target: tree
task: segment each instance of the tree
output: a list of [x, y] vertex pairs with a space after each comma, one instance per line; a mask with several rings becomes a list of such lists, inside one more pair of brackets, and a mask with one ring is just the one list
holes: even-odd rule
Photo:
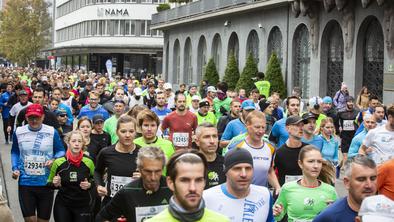
[[236, 61], [234, 53], [230, 53], [228, 60], [227, 66], [225, 72], [225, 74], [223, 78], [223, 81], [227, 83], [229, 89], [234, 90], [236, 87], [236, 85], [240, 76], [238, 65]]
[[217, 71], [215, 63], [213, 59], [214, 58], [211, 58], [206, 66], [204, 76], [203, 78], [205, 81], [206, 79], [209, 84], [209, 85], [216, 86], [216, 85], [219, 81], [219, 75]]
[[51, 23], [47, 10], [48, 4], [43, 0], [11, 0], [13, 1], [8, 1], [6, 6], [0, 17], [1, 22], [0, 25], [0, 49], [6, 58], [21, 65], [26, 65], [31, 63], [38, 55], [40, 51], [48, 42], [48, 36], [50, 31]]
[[256, 77], [256, 73], [258, 72], [257, 63], [256, 65], [255, 60], [252, 53], [249, 53], [247, 58], [245, 66], [239, 79], [237, 83], [237, 90], [241, 89], [245, 89], [246, 93], [249, 94], [252, 89], [255, 88], [254, 82], [253, 78]]
[[156, 7], [157, 11], [159, 12], [163, 11], [168, 10], [171, 8], [169, 4], [168, 3], [164, 3], [162, 4], [158, 4], [160, 5]]
[[287, 96], [287, 92], [286, 87], [284, 83], [280, 64], [278, 59], [275, 53], [272, 53], [272, 54], [267, 65], [267, 67], [265, 75], [265, 80], [269, 81], [271, 85], [271, 92], [277, 92], [279, 93], [281, 98], [285, 98]]

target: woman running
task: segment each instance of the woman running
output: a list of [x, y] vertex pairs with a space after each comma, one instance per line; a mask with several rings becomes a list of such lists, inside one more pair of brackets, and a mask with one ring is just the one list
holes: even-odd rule
[[280, 221], [285, 215], [287, 213], [289, 222], [298, 221], [312, 221], [314, 217], [327, 207], [331, 203], [337, 199], [337, 195], [334, 187], [330, 185], [334, 176], [334, 171], [323, 163], [324, 161], [320, 152], [313, 145], [309, 145], [302, 148], [299, 154], [298, 162], [303, 174], [302, 178], [296, 181], [285, 183], [282, 188], [278, 198], [273, 207], [273, 212], [276, 221]]
[[77, 131], [72, 131], [66, 135], [65, 140], [68, 147], [66, 155], [55, 160], [52, 166], [48, 180], [48, 184], [53, 187], [60, 189], [55, 199], [54, 210], [54, 218], [56, 222], [67, 222], [71, 221], [76, 222], [90, 222], [92, 218], [91, 209], [94, 200], [91, 188], [93, 186], [94, 164], [91, 159], [83, 154], [84, 138], [81, 132]]

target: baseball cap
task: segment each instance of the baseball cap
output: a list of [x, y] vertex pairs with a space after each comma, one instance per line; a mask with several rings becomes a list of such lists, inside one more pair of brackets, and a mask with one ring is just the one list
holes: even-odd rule
[[200, 101], [201, 100], [200, 96], [196, 95], [192, 96], [191, 99], [192, 101], [196, 100]]
[[243, 148], [234, 148], [225, 154], [224, 161], [224, 173], [225, 173], [234, 166], [241, 163], [247, 163], [253, 166], [253, 158], [249, 151]]
[[24, 90], [20, 90], [18, 93], [19, 96], [24, 95], [28, 95], [28, 93]]
[[207, 88], [207, 92], [212, 92], [216, 93], [217, 91], [215, 87], [213, 86], [208, 86]]
[[317, 119], [317, 116], [314, 114], [310, 112], [306, 112], [308, 113], [304, 113], [302, 116], [302, 120], [304, 121], [304, 124], [306, 120], [313, 118], [313, 119]]
[[41, 81], [48, 81], [48, 80], [47, 76], [42, 76], [41, 79]]
[[26, 117], [35, 116], [40, 117], [44, 115], [44, 111], [43, 107], [39, 104], [31, 104], [31, 105], [27, 107], [26, 112]]
[[141, 96], [142, 94], [142, 89], [140, 88], [134, 88], [134, 90], [133, 91], [136, 96]]
[[63, 115], [67, 115], [67, 113], [65, 109], [60, 108], [54, 112], [57, 114], [55, 115], [59, 116]]
[[323, 102], [321, 98], [317, 96], [310, 98], [308, 102], [308, 103], [310, 107], [314, 107], [315, 105], [319, 105]]
[[254, 102], [251, 100], [246, 100], [242, 102], [241, 108], [244, 110], [255, 110], [256, 108]]
[[286, 120], [285, 124], [287, 125], [285, 126], [289, 125], [293, 125], [297, 124], [301, 122], [303, 122], [303, 118], [299, 117], [301, 116], [295, 115], [291, 115], [293, 116], [289, 116]]
[[99, 122], [104, 122], [105, 121], [103, 116], [101, 114], [97, 114], [93, 116], [93, 121], [92, 119], [93, 124], [95, 124]]
[[331, 104], [333, 102], [331, 97], [327, 96], [323, 98], [323, 103], [327, 104]]
[[383, 195], [373, 195], [375, 196], [370, 196], [365, 198], [362, 203], [359, 211], [358, 215], [362, 217], [362, 221], [365, 222], [390, 222], [394, 221], [394, 201], [390, 200], [390, 199]]
[[172, 87], [171, 83], [165, 83], [163, 86], [163, 87], [165, 90], [170, 89], [172, 89]]
[[203, 101], [200, 101], [199, 105], [200, 109], [201, 107], [210, 106], [209, 102], [205, 100], [201, 100]]

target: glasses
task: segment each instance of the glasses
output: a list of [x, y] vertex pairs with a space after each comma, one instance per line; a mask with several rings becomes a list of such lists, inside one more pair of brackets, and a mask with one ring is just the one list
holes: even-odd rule
[[90, 98], [90, 101], [98, 101], [100, 99], [96, 98]]
[[66, 117], [68, 115], [64, 114], [60, 114], [62, 115], [59, 115], [59, 117]]

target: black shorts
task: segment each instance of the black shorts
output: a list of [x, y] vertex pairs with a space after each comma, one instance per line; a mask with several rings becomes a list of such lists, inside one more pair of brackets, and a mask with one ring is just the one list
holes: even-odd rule
[[36, 216], [40, 219], [49, 220], [51, 216], [52, 207], [53, 203], [54, 192], [51, 188], [43, 186], [21, 186], [21, 184], [18, 188], [19, 199], [20, 205], [22, 212], [23, 217], [29, 217]]

